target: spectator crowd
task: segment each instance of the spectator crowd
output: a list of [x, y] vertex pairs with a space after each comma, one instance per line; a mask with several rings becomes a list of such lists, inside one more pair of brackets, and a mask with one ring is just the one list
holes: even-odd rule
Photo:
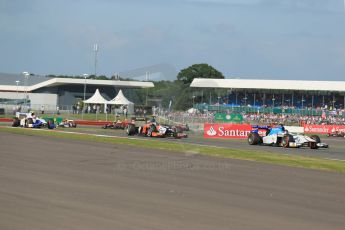
[[[318, 116], [311, 116], [296, 114], [290, 114], [256, 113], [240, 113], [243, 117], [243, 123], [252, 124], [273, 124], [296, 125], [310, 124], [319, 125], [345, 125], [345, 110], [340, 110], [338, 111], [331, 112], [326, 115], [325, 113]], [[210, 123], [219, 122], [214, 120], [214, 116], [216, 112], [206, 111], [202, 113], [198, 111], [172, 112], [161, 110], [157, 114], [168, 119], [176, 122], [189, 123]]]

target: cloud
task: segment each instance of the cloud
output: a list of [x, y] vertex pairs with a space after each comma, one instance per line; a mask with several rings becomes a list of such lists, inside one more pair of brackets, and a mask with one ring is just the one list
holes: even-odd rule
[[257, 4], [261, 1], [259, 0], [185, 0], [188, 2], [200, 3], [217, 4], [229, 4], [242, 5], [246, 5]]
[[296, 10], [301, 11], [310, 11], [331, 12], [340, 12], [344, 10], [344, 1], [342, 0], [289, 0], [261, 0], [260, 4], [261, 6], [270, 7], [276, 7], [284, 9]]
[[286, 10], [308, 11], [331, 12], [344, 12], [345, 8], [345, 0], [181, 0], [181, 2], [187, 2], [196, 4], [223, 5], [251, 6], [259, 7], [263, 9], [266, 8], [274, 8]]
[[212, 36], [220, 36], [224, 37], [224, 36], [228, 37], [229, 36], [233, 36], [237, 34], [238, 32], [238, 31], [235, 25], [229, 22], [218, 22], [214, 23], [205, 25], [204, 23], [196, 25], [197, 31], [199, 31], [201, 33]]

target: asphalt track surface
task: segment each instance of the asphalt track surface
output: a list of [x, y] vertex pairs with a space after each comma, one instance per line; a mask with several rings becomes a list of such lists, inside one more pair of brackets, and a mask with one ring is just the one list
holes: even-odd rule
[[294, 229], [345, 229], [345, 174], [330, 172], [272, 165], [238, 160], [215, 158], [197, 155], [154, 150], [144, 150], [124, 145], [117, 145], [22, 135], [0, 132], [0, 229], [22, 230], [53, 229], [162, 229], [166, 230], [175, 229]]

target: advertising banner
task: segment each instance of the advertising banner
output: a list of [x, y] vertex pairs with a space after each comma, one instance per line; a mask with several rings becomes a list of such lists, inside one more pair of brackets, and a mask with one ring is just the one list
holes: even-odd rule
[[[227, 138], [246, 139], [251, 130], [252, 130], [251, 125], [247, 124], [240, 124], [218, 123], [211, 124], [206, 122], [204, 125], [204, 138]], [[345, 132], [345, 125], [304, 125], [304, 127], [300, 127], [288, 126], [284, 127], [291, 132], [296, 133], [300, 133], [304, 131], [307, 135], [308, 133], [319, 134], [326, 134], [337, 131], [341, 131]], [[264, 137], [266, 130], [259, 130], [259, 134]]]
[[204, 126], [204, 138], [247, 138], [249, 132], [252, 130], [251, 125], [245, 124], [225, 124], [227, 123], [221, 124], [213, 124], [205, 123]]
[[236, 123], [242, 123], [243, 121], [243, 116], [240, 114], [228, 114], [220, 113], [216, 113], [214, 116], [215, 121], [221, 122]]
[[310, 125], [306, 124], [305, 126], [304, 124], [304, 132], [307, 133], [327, 134], [332, 132], [339, 131], [345, 131], [345, 125]]

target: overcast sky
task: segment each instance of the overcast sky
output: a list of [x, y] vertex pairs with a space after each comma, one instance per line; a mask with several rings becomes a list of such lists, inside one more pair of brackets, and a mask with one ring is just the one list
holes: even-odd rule
[[58, 74], [75, 75], [94, 72], [94, 60], [93, 43], [99, 44], [97, 73], [109, 76], [121, 72], [162, 63], [172, 65], [177, 71], [197, 63], [208, 63], [220, 71], [228, 78], [290, 79], [345, 80], [345, 19], [344, 0], [53, 0], [0, 0], [0, 72], [17, 73], [28, 71], [38, 74]]

